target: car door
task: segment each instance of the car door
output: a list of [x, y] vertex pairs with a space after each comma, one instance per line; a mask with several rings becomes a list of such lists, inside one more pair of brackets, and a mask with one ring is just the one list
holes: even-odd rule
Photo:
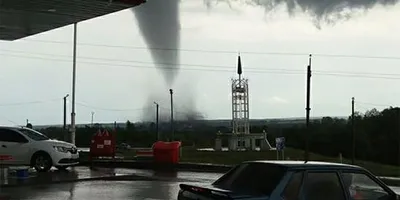
[[369, 175], [365, 173], [356, 171], [348, 171], [346, 172], [342, 172], [341, 174], [343, 185], [348, 196], [350, 200], [360, 199], [373, 200], [395, 200], [396, 195], [390, 189], [386, 187], [381, 183], [380, 183]]
[[29, 142], [24, 136], [19, 133], [15, 131], [10, 129], [0, 128], [1, 141], [0, 145], [1, 149], [0, 153], [4, 159], [3, 160], [3, 164], [20, 165], [29, 164], [29, 147], [28, 142]]
[[305, 179], [304, 186], [302, 192], [302, 197], [306, 200], [347, 200], [345, 192], [340, 180], [338, 172], [334, 171], [307, 171], [305, 175]]
[[296, 171], [295, 173], [294, 171], [280, 196], [282, 200], [301, 200], [300, 193], [302, 188], [304, 176], [304, 171]]
[[9, 165], [13, 163], [13, 158], [11, 154], [12, 153], [8, 147], [7, 149], [8, 141], [8, 135], [2, 132], [2, 129], [0, 129], [0, 165]]

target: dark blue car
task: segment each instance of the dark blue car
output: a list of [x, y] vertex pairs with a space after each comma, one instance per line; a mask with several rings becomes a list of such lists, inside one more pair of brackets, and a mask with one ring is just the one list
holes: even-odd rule
[[238, 165], [225, 174], [220, 178], [210, 185], [202, 184], [191, 185], [185, 184], [180, 184], [180, 190], [178, 196], [178, 200], [212, 200], [216, 199], [223, 200], [233, 199], [252, 200], [357, 200], [400, 200], [399, 196], [381, 181], [368, 171], [363, 168], [356, 166], [343, 164], [320, 162], [284, 161], [250, 161]]

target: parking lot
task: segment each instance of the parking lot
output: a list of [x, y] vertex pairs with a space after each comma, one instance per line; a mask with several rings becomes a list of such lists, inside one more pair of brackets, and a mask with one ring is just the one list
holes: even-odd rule
[[[113, 181], [109, 182], [105, 181], [93, 181], [89, 182], [68, 183], [40, 186], [33, 186], [25, 188], [22, 193], [20, 188], [11, 188], [3, 190], [3, 194], [5, 194], [13, 199], [28, 200], [79, 200], [83, 199], [92, 200], [104, 200], [143, 199], [153, 200], [157, 199], [164, 200], [176, 199], [179, 185], [182, 182], [168, 181]], [[397, 192], [400, 192], [400, 188], [397, 188]]]
[[20, 188], [10, 188], [3, 190], [3, 194], [13, 198], [9, 199], [32, 200], [79, 200], [83, 199], [88, 200], [105, 200], [145, 199], [158, 199], [163, 200], [172, 199], [176, 199], [177, 195], [179, 182], [159, 181], [93, 181], [89, 182], [68, 183], [40, 186], [33, 186], [25, 188], [22, 193]]
[[[24, 186], [21, 181], [20, 186], [2, 187], [0, 193], [3, 198], [0, 199], [41, 200], [74, 200], [87, 199], [106, 200], [113, 199], [117, 200], [128, 199], [147, 199], [151, 200], [158, 199], [163, 200], [176, 199], [180, 183], [200, 182], [205, 183], [210, 183], [223, 174], [216, 173], [177, 172], [155, 172], [151, 170], [121, 169], [96, 168], [92, 170], [86, 167], [76, 167], [68, 171], [60, 171], [54, 170], [50, 172], [39, 175], [34, 175], [25, 181], [27, 184], [30, 180], [34, 184], [28, 184]], [[54, 184], [45, 184], [51, 181], [68, 181], [76, 178], [87, 180], [85, 181], [60, 183]], [[148, 177], [153, 179], [143, 180], [135, 178], [132, 174], [139, 177]], [[102, 180], [102, 178], [113, 177], [121, 176], [113, 180]], [[400, 193], [400, 188], [393, 187], [399, 195]], [[88, 180], [93, 177], [96, 180]], [[9, 181], [13, 181], [12, 176]]]
[[[91, 169], [87, 167], [76, 167], [67, 171], [62, 171], [54, 170], [48, 173], [34, 174], [29, 178], [23, 181], [18, 181], [13, 177], [9, 177], [5, 186], [5, 180], [1, 179], [3, 186], [0, 193], [5, 199], [38, 200], [55, 199], [53, 200], [94, 199], [102, 199], [100, 200], [112, 199], [176, 199], [179, 183], [190, 182], [211, 182], [223, 174], [215, 173], [177, 172], [155, 172], [151, 170], [122, 169], [120, 168], [111, 169], [105, 168], [99, 168]], [[68, 181], [67, 183], [47, 184], [54, 181], [59, 182]], [[82, 179], [86, 181], [72, 182], [68, 182], [75, 179]], [[144, 180], [136, 177], [146, 177], [152, 179]], [[104, 180], [110, 177], [116, 177], [116, 179], [110, 180]]]

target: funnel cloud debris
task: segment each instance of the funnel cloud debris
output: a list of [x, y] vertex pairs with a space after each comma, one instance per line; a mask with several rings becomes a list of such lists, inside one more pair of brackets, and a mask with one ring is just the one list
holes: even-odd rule
[[[155, 104], [150, 100], [159, 99], [160, 104], [159, 105], [159, 122], [169, 122], [171, 118], [170, 117], [171, 112], [170, 108], [170, 104], [167, 103], [169, 99], [165, 98], [163, 99], [159, 96], [153, 95], [149, 95], [148, 99], [142, 114], [142, 120], [147, 122], [151, 121], [155, 121], [156, 117], [156, 108]], [[184, 102], [177, 102], [174, 106], [174, 121], [194, 121], [203, 119], [204, 115], [196, 110], [193, 104], [193, 100], [189, 96], [184, 99], [177, 99]]]

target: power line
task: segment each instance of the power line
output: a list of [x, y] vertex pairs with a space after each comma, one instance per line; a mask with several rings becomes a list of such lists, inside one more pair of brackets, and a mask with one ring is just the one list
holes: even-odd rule
[[[182, 115], [180, 116], [185, 116], [194, 115], [201, 116], [201, 113], [193, 112], [194, 113], [189, 112], [185, 112], [174, 110], [173, 112]], [[172, 110], [169, 108], [160, 106], [159, 108], [166, 111], [170, 112]]]
[[56, 101], [60, 101], [63, 99], [59, 98], [55, 98], [57, 99], [52, 99], [40, 101], [36, 101], [24, 102], [14, 103], [0, 104], [0, 107], [11, 106], [27, 105], [30, 104], [38, 104], [51, 102]]
[[360, 104], [373, 106], [384, 107], [395, 107], [393, 105], [385, 104], [380, 104], [372, 103], [364, 102], [356, 101], [356, 103]]
[[[85, 46], [91, 46], [111, 48], [117, 48], [145, 50], [171, 51], [191, 52], [204, 53], [210, 53], [231, 54], [237, 54], [239, 51], [219, 50], [207, 50], [195, 49], [173, 48], [147, 47], [139, 46], [114, 45], [104, 44], [82, 43], [78, 43], [78, 45]], [[383, 56], [361, 55], [353, 55], [337, 54], [333, 54], [313, 53], [313, 57], [324, 57], [347, 58], [370, 59], [381, 59], [400, 60], [400, 57], [392, 56]], [[307, 56], [311, 53], [304, 53], [282, 52], [268, 52], [246, 51], [240, 51], [241, 54], [265, 55], [288, 56]], [[29, 39], [24, 39], [20, 41], [37, 42], [46, 43], [67, 44], [71, 44], [71, 42], [63, 41], [39, 40]]]
[[[113, 61], [117, 62], [136, 63], [156, 65], [171, 66], [184, 66], [201, 67], [218, 68], [235, 69], [231, 66], [227, 65], [215, 65], [193, 64], [171, 63], [160, 63], [141, 61], [134, 60], [114, 59], [94, 57], [91, 57], [79, 56], [79, 58], [96, 60]], [[337, 71], [315, 70], [313, 71], [319, 73], [338, 74], [365, 75], [369, 75], [392, 76], [400, 76], [400, 74], [392, 73], [371, 73], [361, 72], [341, 71]], [[39, 53], [26, 51], [6, 50], [0, 49], [0, 51], [12, 52], [25, 53], [50, 56], [52, 57], [56, 56], [63, 57], [72, 57], [69, 55], [59, 55], [55, 54]], [[303, 73], [303, 70], [299, 70], [276, 68], [269, 68], [266, 70], [271, 71], [283, 71], [298, 72]], [[247, 68], [245, 69], [256, 70], [264, 70], [261, 68]], [[9, 55], [11, 56], [21, 56], [19, 55]], [[7, 55], [9, 54], [0, 54], [1, 55]], [[46, 59], [48, 58], [43, 58]]]
[[[170, 63], [150, 62], [133, 60], [115, 59], [105, 58], [93, 57], [79, 56], [77, 57], [81, 59], [100, 60], [117, 62], [132, 63], [149, 64], [153, 65], [172, 66], [186, 66], [199, 67], [220, 68], [231, 69], [233, 72], [235, 69], [235, 67], [227, 65], [214, 65], [194, 64]], [[69, 55], [60, 55], [54, 54], [40, 53], [24, 51], [8, 50], [6, 50], [0, 49], [0, 51], [11, 52], [25, 53], [50, 56], [52, 57], [56, 56], [57, 57], [66, 57], [71, 58], [71, 56]], [[270, 68], [267, 70], [291, 71], [302, 72], [302, 70], [281, 69], [279, 69], [275, 68], [275, 69]], [[11, 56], [27, 56], [25, 55], [20, 55], [4, 54], [0, 54], [0, 55]], [[262, 70], [262, 68], [247, 68], [245, 69], [256, 70]], [[46, 59], [48, 58], [44, 58], [42, 59]], [[54, 58], [49, 58], [52, 59]]]
[[[111, 67], [122, 67], [135, 68], [154, 69], [155, 66], [144, 66], [134, 65], [120, 64], [96, 62], [78, 61], [77, 62], [79, 63], [90, 64], [98, 66], [99, 65]], [[245, 72], [252, 73], [262, 73], [283, 74], [302, 74], [304, 73], [300, 70], [280, 69], [259, 69], [258, 71], [250, 70]], [[172, 67], [168, 67], [164, 66], [163, 69], [168, 70], [187, 70], [196, 71], [217, 72], [227, 72], [231, 73], [235, 71], [233, 67], [232, 70], [216, 69], [206, 69], [188, 68]], [[25, 58], [34, 59], [45, 60], [61, 62], [66, 62], [70, 63], [72, 61], [68, 60], [50, 58], [46, 58], [34, 57], [30, 56], [18, 55], [0, 54], [1, 55], [3, 55], [13, 57]], [[211, 66], [207, 66], [205, 67], [209, 67]], [[214, 67], [217, 68], [219, 67]]]
[[123, 112], [138, 111], [147, 109], [150, 107], [145, 107], [133, 109], [115, 109], [105, 108], [94, 106], [88, 105], [83, 103], [77, 102], [76, 103], [76, 104], [81, 106], [84, 107], [94, 109], [106, 111], [110, 111]]
[[[314, 71], [314, 74], [328, 76], [344, 77], [359, 78], [387, 79], [388, 80], [396, 80], [400, 79], [400, 74], [387, 74], [354, 72], [334, 71]], [[283, 69], [273, 69], [251, 68], [256, 70], [249, 70], [245, 72], [250, 73], [254, 73], [258, 74], [259, 73], [274, 74], [297, 75], [303, 75], [305, 74], [303, 70]], [[180, 70], [214, 72], [226, 72], [233, 73], [234, 69], [231, 70], [217, 69], [222, 67], [221, 66], [205, 65], [195, 65], [198, 66], [206, 67], [210, 68], [213, 67], [213, 69], [184, 68], [178, 67], [168, 67], [164, 66], [163, 69], [168, 70]], [[149, 64], [153, 64], [153, 66], [145, 66], [133, 65], [98, 62], [78, 61], [78, 63], [89, 64], [98, 66], [119, 67], [139, 68], [150, 69], [154, 69], [155, 63], [147, 63]], [[21, 55], [0, 54], [6, 56], [24, 58], [44, 60], [54, 61], [61, 62], [66, 62], [70, 63], [71, 60], [48, 58], [36, 57]]]

